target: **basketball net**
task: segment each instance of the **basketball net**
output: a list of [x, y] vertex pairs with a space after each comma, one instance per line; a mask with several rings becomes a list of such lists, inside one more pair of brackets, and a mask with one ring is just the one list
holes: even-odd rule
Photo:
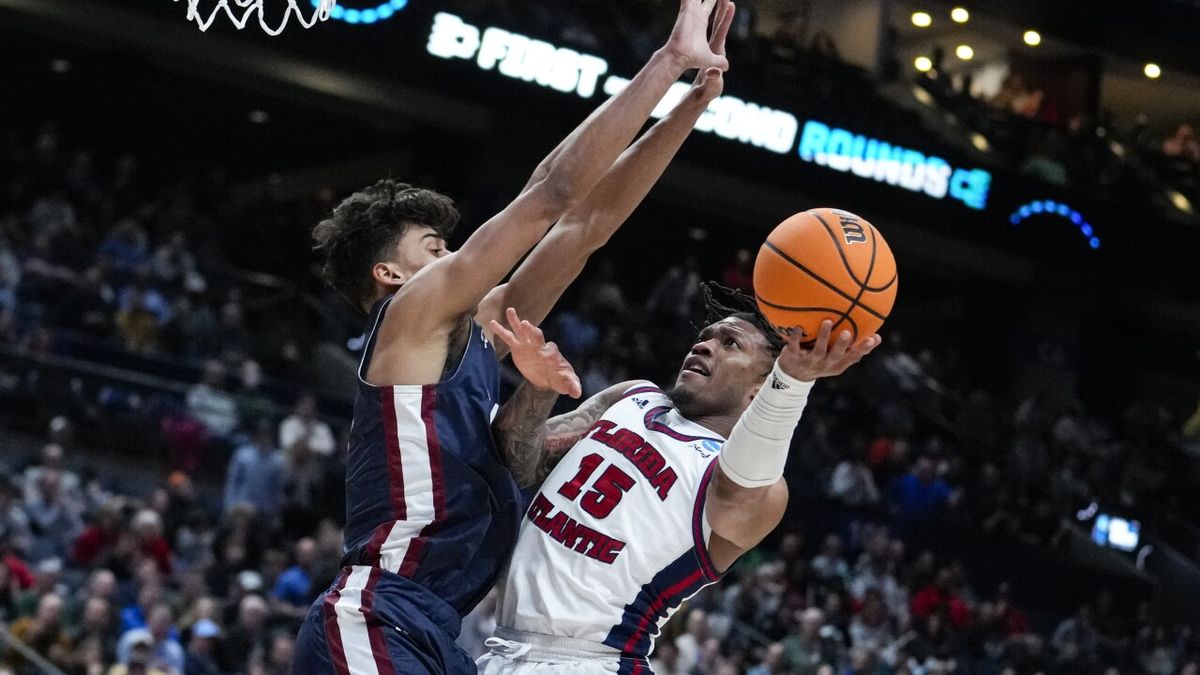
[[[311, 17], [306, 18], [298, 6], [296, 0], [287, 0], [287, 6], [278, 26], [273, 28], [267, 22], [264, 13], [264, 0], [232, 0], [239, 10], [244, 10], [240, 17], [235, 14], [235, 10], [231, 7], [231, 0], [219, 0], [213, 10], [206, 18], [202, 16], [198, 6], [201, 0], [186, 0], [188, 7], [187, 19], [196, 23], [201, 32], [206, 32], [219, 14], [223, 12], [238, 30], [244, 29], [253, 15], [257, 15], [259, 24], [264, 32], [271, 36], [278, 36], [286, 27], [293, 14], [304, 29], [310, 28], [319, 22], [323, 22], [328, 20], [338, 0], [318, 0], [316, 8]], [[173, 0], [177, 3], [181, 0]]]

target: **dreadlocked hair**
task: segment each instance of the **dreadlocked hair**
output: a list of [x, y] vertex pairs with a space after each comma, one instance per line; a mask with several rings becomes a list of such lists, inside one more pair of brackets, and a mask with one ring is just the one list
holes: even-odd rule
[[329, 218], [319, 223], [313, 230], [314, 250], [325, 258], [322, 277], [344, 297], [357, 306], [370, 299], [374, 288], [371, 275], [371, 265], [387, 257], [388, 253], [411, 226], [431, 227], [443, 240], [449, 236], [459, 221], [459, 213], [451, 199], [437, 192], [388, 179], [384, 179], [348, 197], [337, 206]]
[[709, 280], [700, 284], [706, 311], [706, 319], [709, 324], [731, 317], [741, 319], [755, 326], [764, 335], [773, 356], [778, 356], [786, 346], [786, 341], [777, 329], [762, 315], [753, 297], [736, 289], [730, 288]]

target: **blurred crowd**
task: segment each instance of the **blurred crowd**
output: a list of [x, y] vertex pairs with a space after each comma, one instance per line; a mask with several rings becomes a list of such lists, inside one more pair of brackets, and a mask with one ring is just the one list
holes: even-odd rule
[[[40, 672], [42, 658], [70, 675], [287, 673], [299, 618], [336, 573], [341, 554], [346, 410], [305, 390], [322, 384], [310, 368], [321, 341], [342, 336], [307, 314], [293, 315], [296, 294], [269, 292], [229, 267], [237, 236], [278, 236], [285, 252], [304, 251], [303, 233], [331, 203], [331, 194], [290, 206], [261, 195], [238, 196], [218, 173], [183, 188], [161, 186], [135, 155], [103, 155], [65, 144], [52, 124], [37, 129], [0, 131], [0, 430], [0, 626], [35, 653], [0, 646], [0, 675]], [[1099, 419], [1076, 400], [1039, 391], [1013, 399], [1008, 382], [981, 390], [963, 372], [972, 352], [917, 349], [891, 331], [881, 351], [846, 375], [818, 386], [796, 438], [788, 473], [796, 508], [777, 535], [734, 567], [725, 582], [694, 597], [669, 625], [653, 657], [659, 675], [769, 674], [1100, 673], [1196, 674], [1200, 655], [1194, 624], [1164, 617], [1153, 588], [1092, 574], [1088, 592], [1059, 588], [1046, 570], [1063, 571], [1062, 543], [1081, 529], [1075, 514], [1097, 504], [1132, 515], [1149, 531], [1172, 518], [1197, 519], [1197, 471], [1182, 442], [1200, 439], [1200, 417], [1187, 424], [1158, 408], [1134, 404], [1118, 419]], [[644, 293], [624, 283], [616, 261], [599, 259], [546, 327], [582, 376], [586, 395], [633, 376], [670, 383], [702, 319], [698, 283], [707, 277], [749, 291], [753, 256], [743, 249], [727, 260], [683, 254]], [[755, 31], [753, 3], [746, 1], [732, 48], [752, 51], [767, 73], [832, 96], [832, 83], [864, 82], [812, 63], [835, 63], [838, 46], [796, 6], [768, 36]], [[578, 19], [546, 26], [580, 47], [621, 36], [636, 49], [653, 49], [651, 21], [671, 16], [661, 3], [626, 2], [574, 7]], [[465, 623], [462, 644], [478, 654], [492, 622], [490, 599]], [[1195, 132], [1183, 127], [1159, 147], [1164, 157], [1197, 162]], [[1033, 109], [1033, 96], [1013, 85], [1010, 100], [991, 103], [1018, 117]], [[998, 570], [979, 552], [1012, 551], [1028, 565]], [[485, 3], [536, 23], [540, 3]], [[617, 18], [599, 22], [591, 11], [614, 13]]]
[[944, 67], [945, 50], [939, 46], [933, 50], [931, 69], [916, 79], [941, 106], [959, 117], [967, 128], [982, 134], [997, 157], [1017, 167], [1020, 173], [1054, 185], [1094, 191], [1191, 213], [1179, 205], [1179, 199], [1168, 196], [1168, 190], [1179, 191], [1192, 205], [1200, 204], [1200, 145], [1193, 126], [1185, 121], [1166, 137], [1155, 137], [1148, 131], [1149, 117], [1144, 113], [1131, 120], [1119, 120], [1107, 109], [1097, 116], [1082, 112], [1066, 115], [1051, 91], [1030, 83], [1017, 72], [1008, 73], [995, 95], [983, 97], [974, 87], [972, 75], [951, 76]]

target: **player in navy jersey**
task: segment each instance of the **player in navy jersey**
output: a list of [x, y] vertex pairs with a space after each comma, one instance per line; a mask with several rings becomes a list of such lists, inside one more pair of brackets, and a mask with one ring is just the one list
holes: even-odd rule
[[[539, 322], [582, 268], [589, 254], [601, 246], [644, 196], [716, 93], [728, 60], [710, 47], [709, 20], [719, 6], [714, 33], [727, 31], [728, 0], [683, 0], [671, 37], [626, 88], [593, 113], [538, 166], [517, 199], [474, 232], [457, 252], [447, 252], [445, 239], [459, 218], [452, 202], [441, 194], [385, 180], [346, 199], [314, 232], [318, 250], [326, 256], [325, 277], [341, 295], [368, 314], [367, 339], [361, 364], [348, 454], [345, 553], [335, 584], [311, 607], [298, 637], [296, 673], [392, 675], [475, 672], [474, 664], [454, 643], [463, 616], [493, 584], [512, 550], [520, 517], [517, 484], [492, 439], [489, 425], [498, 405], [498, 359], [507, 355], [507, 346], [491, 344], [491, 320], [506, 321], [505, 308], [516, 308], [529, 320]], [[578, 396], [579, 381], [552, 348], [515, 361], [532, 385]], [[672, 113], [629, 148], [632, 139], [680, 75], [695, 67], [701, 74], [696, 85]]]
[[[847, 330], [831, 342], [832, 322], [825, 320], [811, 349], [801, 348], [802, 331], [797, 330], [785, 342], [757, 311], [751, 298], [732, 292], [732, 307], [715, 301], [706, 285], [712, 323], [703, 330], [683, 362], [674, 386], [665, 391], [646, 381], [624, 382], [595, 395], [574, 412], [546, 420], [556, 396], [522, 384], [494, 423], [498, 440], [508, 453], [522, 456], [548, 476], [527, 510], [498, 602], [496, 631], [479, 663], [481, 675], [651, 674], [647, 658], [661, 626], [685, 599], [718, 580], [740, 555], [759, 543], [782, 519], [789, 495], [782, 475], [791, 438], [815, 379], [840, 374], [881, 344], [876, 334], [853, 346]], [[518, 352], [539, 347], [536, 334], [523, 327], [514, 332], [498, 329], [496, 334]]]

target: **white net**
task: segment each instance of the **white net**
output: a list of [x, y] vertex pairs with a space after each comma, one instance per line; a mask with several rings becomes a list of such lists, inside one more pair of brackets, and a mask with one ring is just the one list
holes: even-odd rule
[[[218, 0], [208, 16], [203, 15], [199, 6], [203, 0], [185, 0], [188, 6], [187, 19], [194, 22], [202, 32], [207, 31], [219, 15], [223, 13], [238, 30], [242, 30], [253, 18], [257, 17], [258, 23], [264, 32], [271, 36], [277, 36], [285, 29], [293, 16], [303, 28], [310, 28], [319, 22], [327, 21], [337, 4], [337, 0], [318, 0], [314, 11], [307, 18], [295, 0], [287, 0], [287, 5], [277, 25], [272, 26], [265, 15], [264, 0]], [[173, 0], [177, 3], [181, 0]]]

